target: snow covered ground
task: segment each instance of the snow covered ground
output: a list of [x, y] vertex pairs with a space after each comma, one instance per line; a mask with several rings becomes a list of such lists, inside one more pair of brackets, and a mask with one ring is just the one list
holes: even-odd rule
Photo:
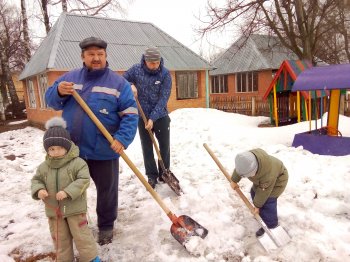
[[[99, 248], [101, 258], [105, 261], [116, 262], [132, 262], [137, 261], [160, 262], [249, 261], [350, 261], [350, 155], [339, 157], [315, 155], [301, 148], [291, 148], [294, 134], [307, 131], [310, 125], [306, 122], [277, 128], [258, 128], [259, 123], [269, 121], [264, 117], [251, 117], [209, 109], [182, 109], [171, 112], [171, 170], [180, 181], [184, 194], [178, 197], [165, 184], [157, 185], [156, 190], [170, 210], [178, 216], [183, 215], [189, 216], [209, 230], [209, 234], [205, 239], [191, 238], [187, 250], [176, 241], [170, 233], [171, 221], [144, 187], [123, 160], [121, 160], [118, 219], [115, 226], [113, 243]], [[50, 236], [42, 202], [32, 200], [30, 194], [30, 181], [38, 165], [44, 158], [45, 154], [42, 144], [43, 131], [30, 127], [24, 129], [0, 133], [0, 262], [15, 261], [9, 254], [18, 253], [24, 257], [54, 251]], [[283, 161], [290, 172], [289, 182], [285, 192], [279, 197], [278, 206], [280, 223], [288, 232], [292, 238], [291, 242], [285, 246], [269, 253], [265, 251], [255, 237], [255, 232], [259, 226], [239, 197], [230, 187], [228, 182], [204, 148], [202, 143], [207, 143], [230, 174], [234, 170], [234, 155], [244, 150], [260, 147]], [[135, 140], [125, 152], [140, 171], [144, 173], [142, 156], [139, 138], [136, 136]], [[88, 188], [90, 227], [96, 232], [96, 215], [95, 211], [96, 195], [94, 183]], [[348, 117], [340, 116], [339, 129], [344, 136], [350, 136], [350, 121]], [[240, 183], [241, 189], [248, 197], [251, 183], [243, 178]], [[39, 261], [52, 261], [47, 258]]]

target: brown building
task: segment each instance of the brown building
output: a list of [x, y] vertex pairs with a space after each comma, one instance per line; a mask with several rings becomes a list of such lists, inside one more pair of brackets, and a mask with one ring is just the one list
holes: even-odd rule
[[117, 73], [121, 73], [127, 70], [135, 63], [139, 63], [144, 50], [150, 46], [157, 46], [160, 50], [166, 67], [170, 70], [172, 77], [172, 91], [168, 106], [170, 111], [180, 108], [193, 107], [207, 107], [209, 103], [208, 98], [210, 65], [202, 58], [170, 36], [152, 24], [146, 23], [78, 15], [63, 13], [26, 66], [20, 76], [24, 86], [28, 120], [33, 124], [42, 125], [47, 119], [59, 113], [52, 110], [46, 106], [44, 95], [48, 87], [52, 85], [57, 78], [66, 72], [76, 68], [82, 67], [81, 52], [78, 42], [87, 37], [94, 36], [102, 38], [108, 43], [107, 52], [107, 58], [110, 68]]
[[226, 104], [225, 108], [235, 108], [235, 101], [241, 100], [250, 101], [253, 97], [257, 100], [260, 101], [266, 92], [276, 72], [284, 60], [291, 59], [298, 59], [295, 55], [281, 44], [276, 37], [264, 35], [252, 35], [247, 38], [243, 36], [240, 38], [219, 57], [213, 64], [214, 70], [210, 71], [211, 84], [210, 87], [210, 95], [211, 107], [215, 108], [218, 100]]

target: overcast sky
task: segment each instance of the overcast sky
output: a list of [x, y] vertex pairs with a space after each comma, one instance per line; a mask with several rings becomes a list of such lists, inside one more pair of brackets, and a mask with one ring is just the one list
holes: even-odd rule
[[[208, 21], [206, 9], [208, 0], [126, 0], [122, 4], [125, 8], [127, 13], [123, 15], [114, 13], [109, 15], [110, 18], [121, 19], [144, 22], [150, 22], [195, 52], [207, 58], [211, 55], [228, 48], [238, 37], [228, 25], [224, 31], [218, 31], [205, 36], [205, 38], [201, 38], [195, 30], [206, 25], [201, 21]], [[27, 1], [27, 11], [29, 15], [31, 32], [34, 41], [40, 43], [46, 34], [42, 23], [37, 20], [41, 16], [37, 1]], [[61, 5], [50, 6], [50, 15], [51, 23], [54, 24], [61, 13]], [[217, 5], [224, 6], [227, 0], [210, 0]], [[15, 4], [20, 8], [20, 1], [16, 0], [8, 0], [8, 4]]]
[[[237, 37], [228, 28], [223, 32], [219, 32], [211, 34], [207, 37], [210, 43], [210, 45], [205, 37], [202, 41], [199, 35], [194, 31], [204, 24], [198, 18], [207, 21], [206, 12], [207, 0], [176, 0], [172, 1], [156, 0], [135, 0], [129, 5], [127, 18], [131, 20], [150, 22], [170, 35], [186, 46], [190, 48], [198, 54], [202, 51], [205, 56], [211, 53], [227, 48]], [[214, 3], [225, 3], [227, 0], [215, 0]]]

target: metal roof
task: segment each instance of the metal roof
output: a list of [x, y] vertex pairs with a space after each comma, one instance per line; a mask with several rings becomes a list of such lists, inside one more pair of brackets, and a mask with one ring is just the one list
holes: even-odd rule
[[94, 36], [99, 37], [108, 43], [107, 50], [107, 58], [110, 68], [115, 71], [123, 71], [129, 69], [134, 63], [139, 63], [144, 50], [149, 46], [157, 46], [161, 53], [166, 67], [170, 70], [207, 70], [212, 68], [207, 61], [151, 23], [130, 21], [63, 13], [59, 18], [28, 63], [20, 75], [20, 80], [50, 70], [68, 71], [82, 66], [81, 53], [79, 46], [79, 42], [86, 37]]
[[210, 71], [210, 75], [232, 74], [242, 72], [257, 71], [271, 69], [278, 69], [283, 60], [295, 60], [299, 58], [291, 51], [283, 46], [280, 42], [277, 37], [265, 35], [252, 35], [247, 38], [244, 36], [241, 37], [218, 58], [213, 64], [214, 70]]

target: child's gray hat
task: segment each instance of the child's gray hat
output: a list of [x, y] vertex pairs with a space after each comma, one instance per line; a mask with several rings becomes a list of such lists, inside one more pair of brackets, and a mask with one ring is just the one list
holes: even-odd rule
[[43, 140], [44, 147], [47, 153], [49, 147], [54, 146], [60, 146], [64, 148], [68, 151], [70, 150], [72, 144], [70, 135], [68, 131], [66, 129], [66, 125], [67, 127], [65, 120], [61, 117], [54, 117], [52, 118], [46, 122], [45, 127], [47, 130], [44, 135]]
[[258, 167], [258, 162], [255, 156], [252, 152], [248, 151], [237, 154], [235, 160], [235, 168], [238, 175], [242, 177], [252, 177], [256, 174]]
[[145, 61], [150, 62], [160, 61], [161, 60], [161, 56], [158, 48], [156, 47], [150, 47], [145, 50], [144, 57]]

